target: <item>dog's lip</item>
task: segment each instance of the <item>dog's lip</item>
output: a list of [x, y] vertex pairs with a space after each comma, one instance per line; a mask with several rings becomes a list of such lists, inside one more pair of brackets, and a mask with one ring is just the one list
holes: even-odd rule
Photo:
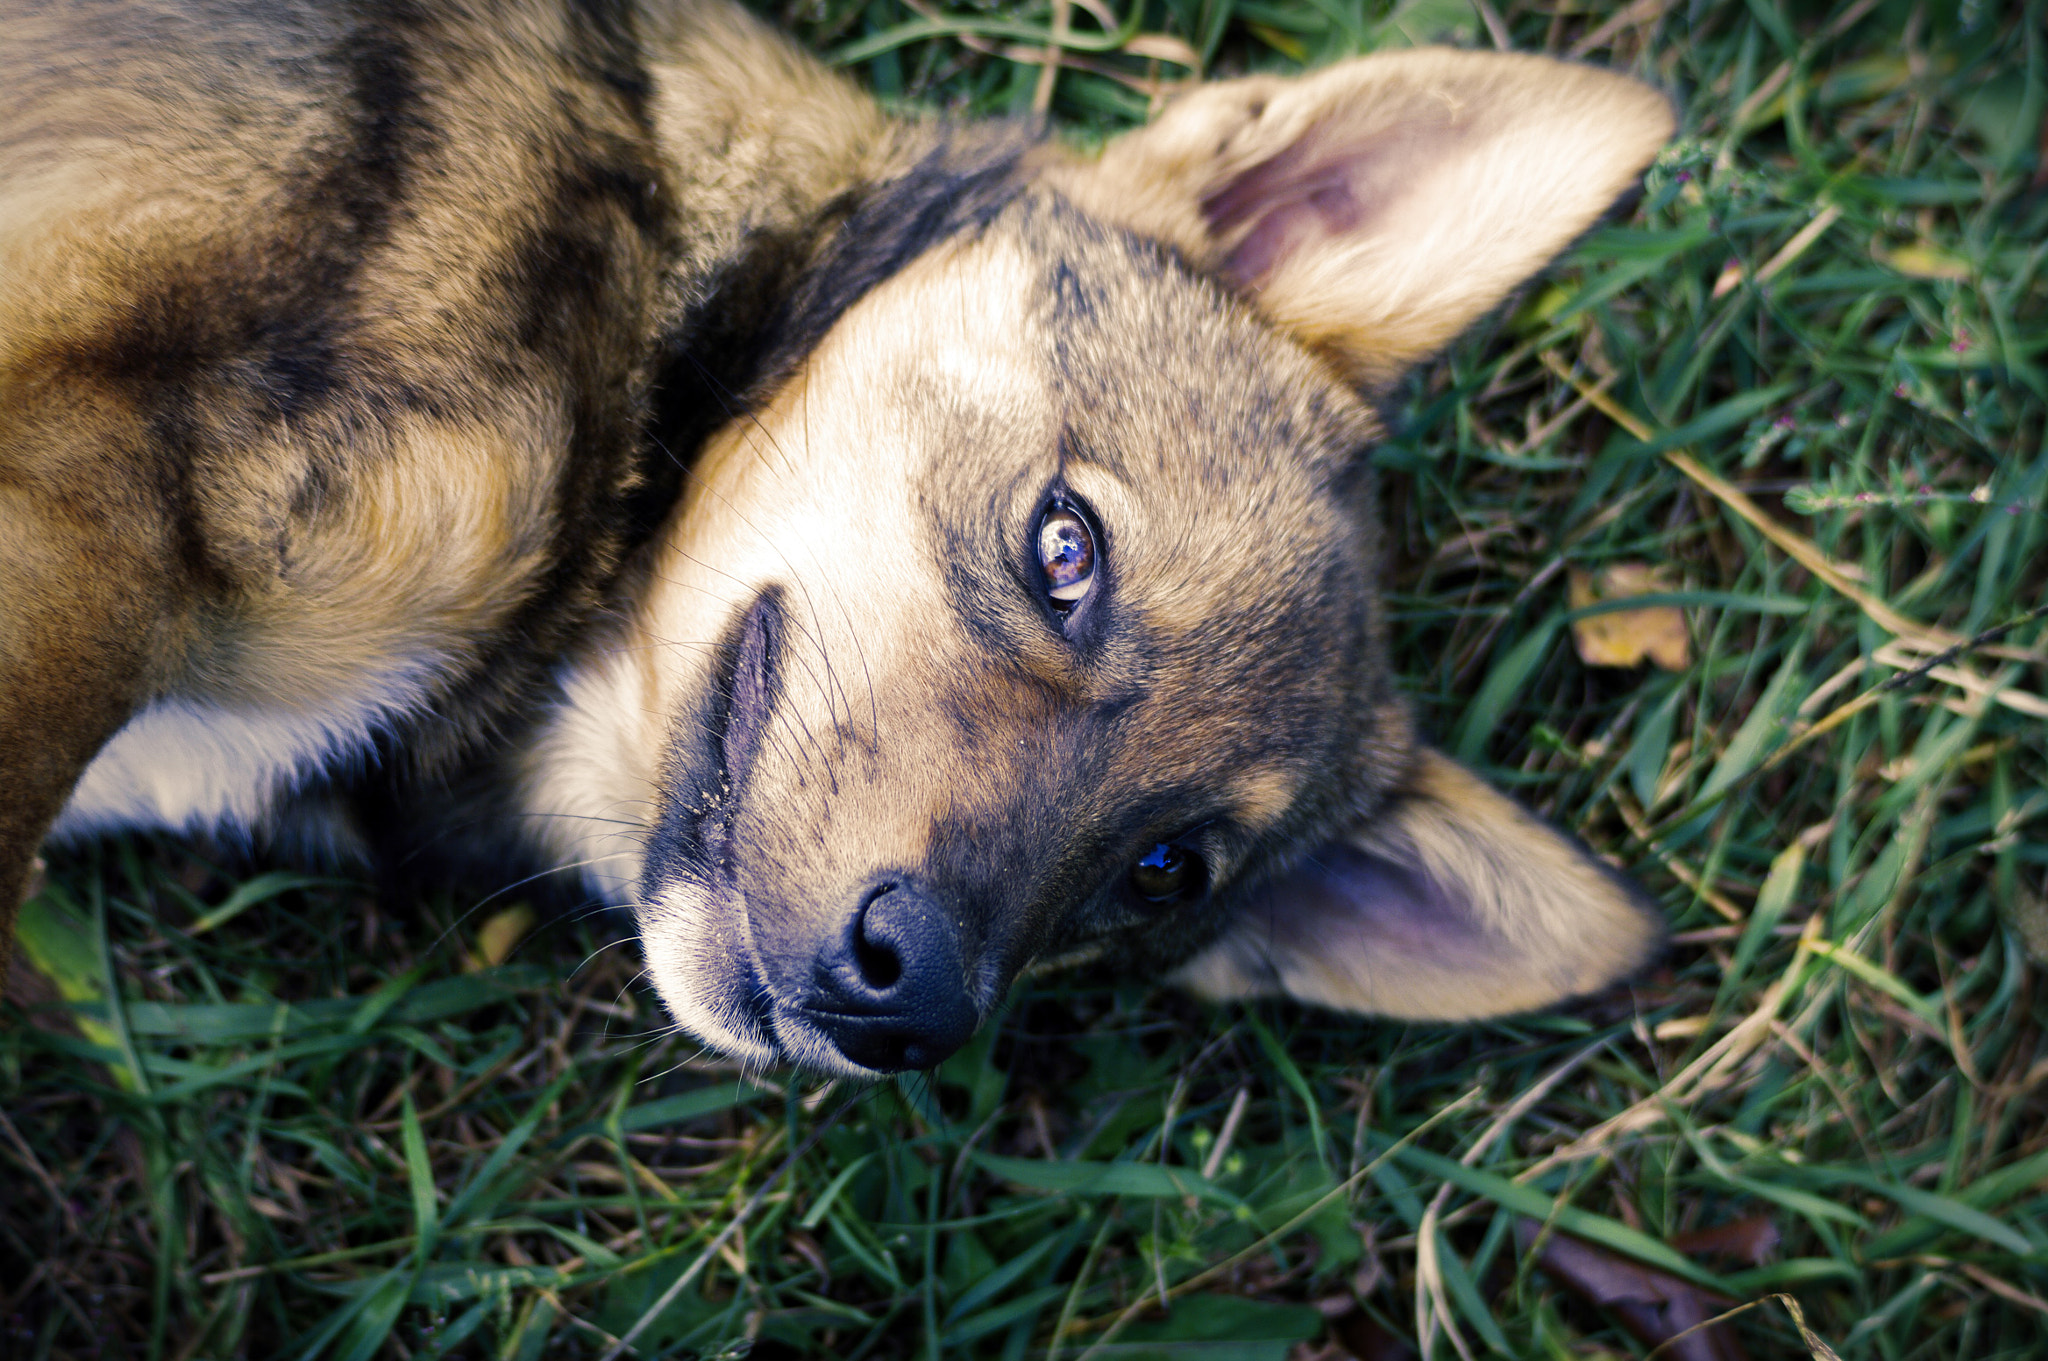
[[772, 994], [752, 961], [748, 959], [745, 963], [746, 984], [741, 1002], [743, 1012], [764, 1042], [776, 1048], [780, 1048], [774, 1022], [776, 1007]]
[[703, 721], [715, 767], [691, 816], [693, 855], [710, 881], [712, 898], [734, 916], [744, 942], [739, 949], [722, 951], [724, 974], [717, 989], [723, 998], [717, 1025], [745, 1047], [764, 1051], [769, 1062], [790, 1062], [793, 1056], [778, 1027], [787, 1008], [779, 1001], [751, 941], [746, 895], [732, 853], [733, 825], [745, 794], [748, 776], [762, 745], [777, 695], [783, 619], [780, 588], [771, 585], [760, 590], [736, 615], [727, 629], [714, 664]]
[[901, 1012], [882, 1007], [868, 1009], [854, 1008], [831, 1008], [804, 1002], [789, 1008], [793, 1015], [806, 1019], [816, 1017], [858, 1021], [889, 1020], [898, 1017]]
[[770, 586], [758, 593], [731, 631], [717, 670], [722, 683], [714, 734], [726, 788], [736, 791], [743, 785], [758, 751], [776, 699], [782, 618], [780, 591]]

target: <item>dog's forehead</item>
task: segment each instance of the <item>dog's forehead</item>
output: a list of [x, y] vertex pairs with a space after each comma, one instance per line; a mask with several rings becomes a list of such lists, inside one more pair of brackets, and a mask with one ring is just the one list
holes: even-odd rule
[[1175, 253], [1145, 238], [1097, 222], [1056, 202], [1042, 212], [1018, 212], [1010, 226], [1035, 267], [1033, 310], [1065, 406], [1108, 438], [1121, 437], [1131, 445], [1121, 453], [1150, 461], [1153, 474], [1213, 492], [1221, 484], [1271, 477], [1287, 484], [1298, 474], [1320, 480], [1346, 465], [1375, 432], [1371, 412], [1333, 371], [1259, 317], [1247, 301], [1187, 267]]
[[[1359, 534], [1361, 453], [1378, 431], [1372, 411], [1329, 368], [1258, 318], [1242, 301], [1189, 270], [1159, 245], [1099, 224], [1056, 200], [1024, 200], [976, 236], [949, 244], [881, 289], [853, 318], [851, 343], [835, 347], [868, 371], [863, 388], [890, 408], [891, 424], [923, 451], [920, 485], [946, 501], [1021, 514], [1055, 475], [1094, 504], [1127, 552], [1195, 553], [1212, 580], [1283, 558], [1315, 558], [1327, 541]], [[1229, 542], [1232, 553], [1212, 556], [1207, 547]]]
[[1166, 489], [1210, 496], [1222, 485], [1270, 481], [1278, 494], [1314, 495], [1347, 470], [1376, 430], [1372, 412], [1329, 368], [1262, 320], [1246, 302], [1188, 268], [1166, 247], [1095, 220], [1051, 196], [1025, 196], [982, 226], [935, 245], [876, 286], [846, 312], [807, 361], [857, 371], [861, 396], [942, 460], [995, 456], [1079, 457]]

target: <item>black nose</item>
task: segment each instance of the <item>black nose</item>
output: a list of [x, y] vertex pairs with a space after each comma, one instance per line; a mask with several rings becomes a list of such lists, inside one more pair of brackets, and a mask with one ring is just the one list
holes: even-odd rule
[[883, 1072], [930, 1068], [958, 1050], [972, 1036], [981, 1018], [972, 995], [960, 926], [934, 895], [902, 882], [887, 882], [871, 888], [834, 941], [818, 953], [806, 1011], [811, 1021], [856, 1065]]

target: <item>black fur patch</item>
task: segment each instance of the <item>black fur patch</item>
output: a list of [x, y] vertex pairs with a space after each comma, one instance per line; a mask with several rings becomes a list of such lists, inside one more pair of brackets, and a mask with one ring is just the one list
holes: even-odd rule
[[1018, 164], [1039, 139], [1025, 124], [948, 128], [910, 170], [829, 209], [820, 225], [832, 234], [821, 252], [817, 238], [758, 232], [701, 294], [701, 300], [665, 340], [666, 362], [657, 385], [653, 434], [675, 462], [669, 476], [679, 483], [684, 464], [709, 434], [764, 401], [853, 305], [938, 243], [983, 229], [1026, 188]]
[[1024, 191], [1017, 165], [1038, 139], [1024, 125], [998, 125], [992, 128], [953, 129], [905, 175], [879, 186], [857, 206], [816, 267], [810, 271], [775, 329], [775, 348], [763, 376], [773, 383], [787, 366], [812, 351], [849, 308], [938, 243], [981, 231]]
[[[335, 127], [307, 147], [289, 179], [292, 187], [268, 219], [227, 224], [169, 269], [160, 260], [140, 260], [126, 309], [112, 325], [59, 344], [54, 367], [99, 378], [124, 391], [142, 413], [159, 456], [151, 461], [157, 496], [174, 525], [183, 568], [193, 582], [219, 584], [230, 576], [209, 545], [199, 485], [208, 464], [228, 458], [272, 423], [305, 421], [351, 395], [387, 405], [404, 394], [365, 392], [365, 365], [352, 360], [349, 309], [357, 274], [390, 234], [412, 169], [440, 140], [427, 119], [412, 51], [420, 16], [403, 0], [365, 6], [348, 29], [297, 54], [311, 83], [328, 83], [337, 91]], [[294, 508], [310, 512], [317, 504], [326, 476], [315, 458]], [[137, 15], [134, 30], [116, 38], [141, 47], [151, 30], [151, 15]]]

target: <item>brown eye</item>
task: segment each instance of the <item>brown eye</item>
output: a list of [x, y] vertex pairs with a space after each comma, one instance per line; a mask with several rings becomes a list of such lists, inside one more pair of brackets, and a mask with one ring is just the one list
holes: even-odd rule
[[1056, 505], [1047, 510], [1037, 530], [1037, 551], [1048, 593], [1058, 609], [1069, 609], [1083, 598], [1092, 587], [1096, 564], [1096, 545], [1087, 523], [1074, 511], [1064, 506]]
[[1150, 904], [1161, 904], [1195, 895], [1205, 886], [1206, 868], [1200, 856], [1185, 846], [1160, 842], [1130, 870], [1129, 882], [1136, 895]]

